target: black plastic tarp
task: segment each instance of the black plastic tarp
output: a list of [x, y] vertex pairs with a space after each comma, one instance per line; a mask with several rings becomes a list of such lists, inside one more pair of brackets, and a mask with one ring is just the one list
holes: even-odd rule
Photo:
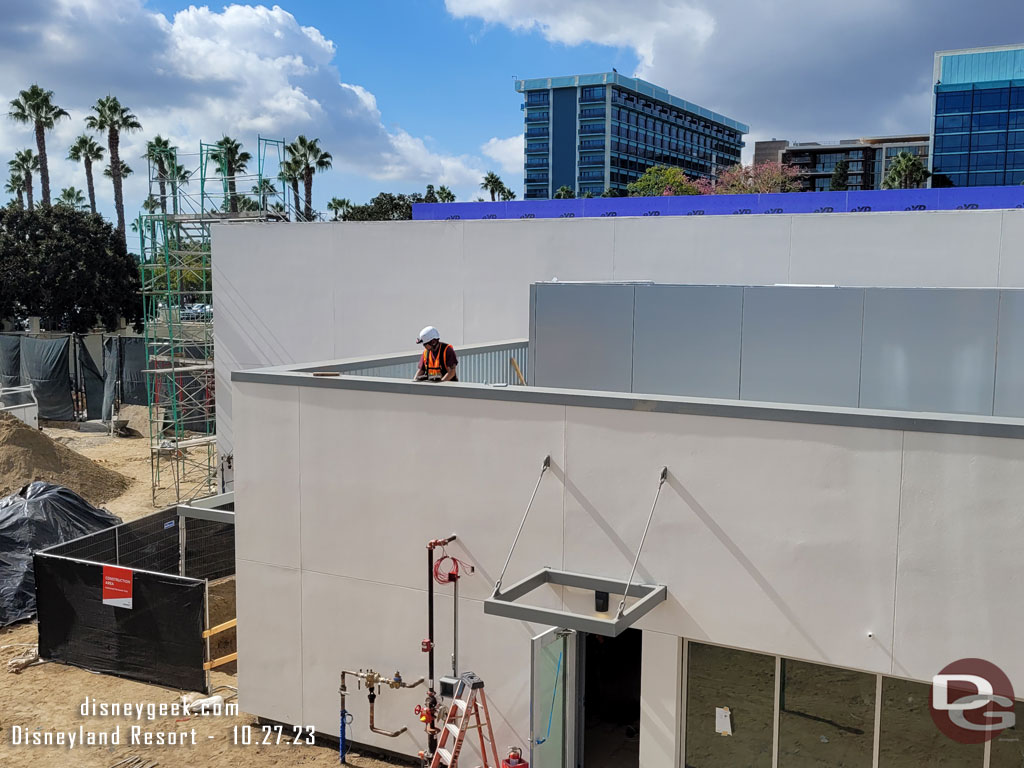
[[0, 387], [13, 387], [20, 386], [21, 380], [20, 347], [22, 336], [14, 335], [0, 335]]
[[103, 361], [104, 387], [101, 419], [108, 422], [112, 417], [115, 401], [119, 399], [121, 404], [136, 405], [148, 405], [147, 382], [144, 372], [147, 364], [146, 343], [144, 338], [134, 337], [110, 336], [104, 338], [103, 345], [104, 352]]
[[99, 370], [86, 346], [84, 339], [80, 336], [74, 336], [75, 348], [77, 356], [79, 385], [84, 389], [86, 403], [87, 419], [94, 420], [101, 418], [104, 395], [104, 376]]
[[39, 406], [39, 416], [46, 419], [62, 421], [73, 421], [75, 416], [72, 398], [69, 362], [70, 337], [55, 339], [47, 339], [28, 337], [21, 337], [20, 352], [20, 371], [22, 384], [31, 384]]
[[120, 519], [106, 511], [92, 506], [74, 492], [62, 486], [35, 481], [17, 493], [0, 500], [0, 627], [32, 616], [36, 611], [35, 584], [32, 566], [33, 551], [57, 545], [120, 523]]
[[[205, 582], [175, 576], [67, 559], [39, 552], [35, 558], [38, 604], [40, 657], [80, 666], [92, 670], [185, 690], [205, 691], [205, 643], [202, 637], [205, 621]], [[103, 598], [105, 575], [113, 570], [130, 583], [131, 607], [121, 607], [105, 603]]]

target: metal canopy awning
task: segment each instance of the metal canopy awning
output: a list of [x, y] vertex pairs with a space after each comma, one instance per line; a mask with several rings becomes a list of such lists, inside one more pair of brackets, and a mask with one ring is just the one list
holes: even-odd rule
[[[544, 568], [510, 587], [504, 593], [501, 588], [503, 579], [545, 473], [550, 468], [551, 456], [546, 456], [542, 464], [541, 472], [503, 568], [495, 585], [492, 596], [484, 601], [484, 613], [611, 637], [616, 637], [667, 598], [667, 587], [663, 585], [634, 584], [633, 579], [660, 494], [668, 474], [667, 466], [660, 470], [657, 491], [629, 576], [625, 581], [549, 568]], [[622, 596], [613, 618], [602, 618], [598, 615], [574, 613], [570, 611], [520, 604], [515, 601], [547, 584]], [[626, 604], [627, 596], [640, 598], [627, 609]]]
[[[504, 592], [498, 591], [484, 601], [484, 613], [611, 637], [616, 637], [667, 598], [667, 587], [663, 585], [651, 585], [633, 584], [618, 580], [545, 568], [513, 585]], [[580, 614], [569, 611], [519, 604], [515, 601], [546, 584], [570, 587], [616, 595], [636, 597], [641, 598], [627, 609], [617, 612], [613, 618], [602, 618], [597, 615]]]

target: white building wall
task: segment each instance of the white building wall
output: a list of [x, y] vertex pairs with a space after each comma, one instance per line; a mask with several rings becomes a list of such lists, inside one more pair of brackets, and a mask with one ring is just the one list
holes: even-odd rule
[[1024, 211], [935, 211], [931, 212], [682, 217], [281, 224], [235, 224], [213, 227], [218, 432], [221, 453], [230, 453], [235, 443], [230, 384], [231, 370], [410, 350], [420, 327], [435, 324], [449, 343], [465, 344], [528, 336], [529, 283], [544, 280], [633, 280], [701, 284], [755, 284], [800, 283], [879, 286], [984, 287], [1024, 287]]
[[[639, 579], [668, 585], [668, 600], [638, 623], [644, 634], [643, 765], [673, 765], [680, 675], [679, 637], [922, 680], [957, 658], [979, 655], [999, 665], [1024, 691], [1024, 662], [1017, 642], [1024, 628], [1024, 589], [1016, 577], [1024, 518], [1018, 511], [1024, 492], [1024, 441], [1010, 439], [440, 396], [239, 382], [235, 386], [238, 425], [237, 528], [240, 703], [249, 712], [337, 733], [339, 668], [369, 666], [415, 679], [426, 667], [418, 645], [426, 625], [425, 544], [430, 538], [458, 534], [450, 552], [478, 568], [462, 585], [462, 665], [486, 679], [500, 745], [528, 743], [529, 639], [542, 628], [483, 614], [482, 604], [500, 570], [546, 453], [553, 457], [505, 582], [509, 583], [545, 565], [621, 579], [627, 577], [663, 464], [670, 472], [638, 570]], [[407, 725], [415, 731], [394, 741], [367, 733], [364, 695], [348, 702], [356, 716], [351, 739], [411, 754], [424, 744], [410, 708], [422, 699], [417, 692], [384, 692], [378, 701], [378, 723], [387, 728]], [[592, 595], [551, 590], [530, 596], [540, 604], [590, 611]], [[438, 667], [447, 667], [451, 598], [439, 587]]]

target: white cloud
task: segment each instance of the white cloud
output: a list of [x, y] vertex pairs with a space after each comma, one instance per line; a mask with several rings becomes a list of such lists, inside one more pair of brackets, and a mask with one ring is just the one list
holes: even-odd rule
[[457, 18], [473, 17], [521, 31], [539, 31], [548, 41], [574, 45], [589, 42], [618, 47], [632, 48], [641, 60], [642, 68], [654, 65], [658, 42], [669, 39], [697, 46], [703, 45], [715, 31], [715, 21], [711, 14], [694, 4], [672, 0], [637, 0], [627, 3], [620, 0], [563, 0], [554, 4], [548, 0], [445, 0], [446, 10]]
[[503, 139], [492, 137], [481, 147], [481, 152], [489, 158], [495, 161], [506, 175], [513, 176], [517, 174], [522, 175], [524, 156], [524, 137], [522, 133], [515, 136]]
[[[375, 96], [360, 85], [344, 82], [336, 65], [337, 47], [315, 28], [299, 24], [295, 17], [280, 7], [230, 5], [219, 11], [191, 6], [168, 17], [148, 10], [141, 0], [59, 0], [53, 3], [19, 4], [0, 27], [0, 97], [4, 104], [30, 83], [38, 82], [55, 92], [55, 101], [73, 115], [47, 135], [53, 195], [63, 186], [86, 187], [82, 167], [65, 160], [67, 146], [84, 128], [83, 120], [98, 97], [113, 93], [140, 118], [144, 132], [123, 137], [122, 156], [136, 172], [125, 184], [126, 213], [131, 218], [148, 192], [144, 156], [146, 140], [160, 133], [186, 153], [197, 153], [200, 140], [213, 141], [226, 134], [238, 137], [255, 156], [255, 134], [291, 139], [300, 133], [320, 138], [341, 174], [420, 189], [428, 182], [464, 189], [475, 188], [483, 174], [481, 158], [440, 152], [399, 127], [385, 127]], [[6, 161], [18, 147], [35, 146], [31, 128], [0, 119], [0, 161]], [[113, 215], [109, 182], [96, 173], [97, 196], [104, 212]], [[330, 175], [319, 176], [313, 192], [318, 199], [346, 191], [332, 188]], [[186, 166], [198, 164], [194, 155], [183, 162]]]

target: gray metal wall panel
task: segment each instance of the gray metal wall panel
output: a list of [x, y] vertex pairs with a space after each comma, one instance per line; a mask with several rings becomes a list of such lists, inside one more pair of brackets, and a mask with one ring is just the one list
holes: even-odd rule
[[816, 404], [857, 407], [858, 399], [863, 303], [863, 289], [765, 286], [744, 288], [740, 398], [748, 400]]
[[985, 414], [992, 414], [995, 370], [995, 349], [998, 291], [982, 290], [874, 289], [866, 292], [860, 406], [870, 408]]
[[999, 319], [996, 362], [994, 416], [1005, 416], [1024, 417], [1024, 329], [1024, 292], [1016, 291], [1001, 291], [999, 303]]
[[537, 286], [535, 311], [537, 331], [533, 383], [541, 387], [561, 387], [626, 392], [631, 391], [634, 291], [634, 285], [541, 284]]
[[741, 312], [743, 288], [734, 286], [636, 285], [635, 292], [633, 370], [633, 392], [684, 395], [700, 397], [737, 399], [739, 395]]

